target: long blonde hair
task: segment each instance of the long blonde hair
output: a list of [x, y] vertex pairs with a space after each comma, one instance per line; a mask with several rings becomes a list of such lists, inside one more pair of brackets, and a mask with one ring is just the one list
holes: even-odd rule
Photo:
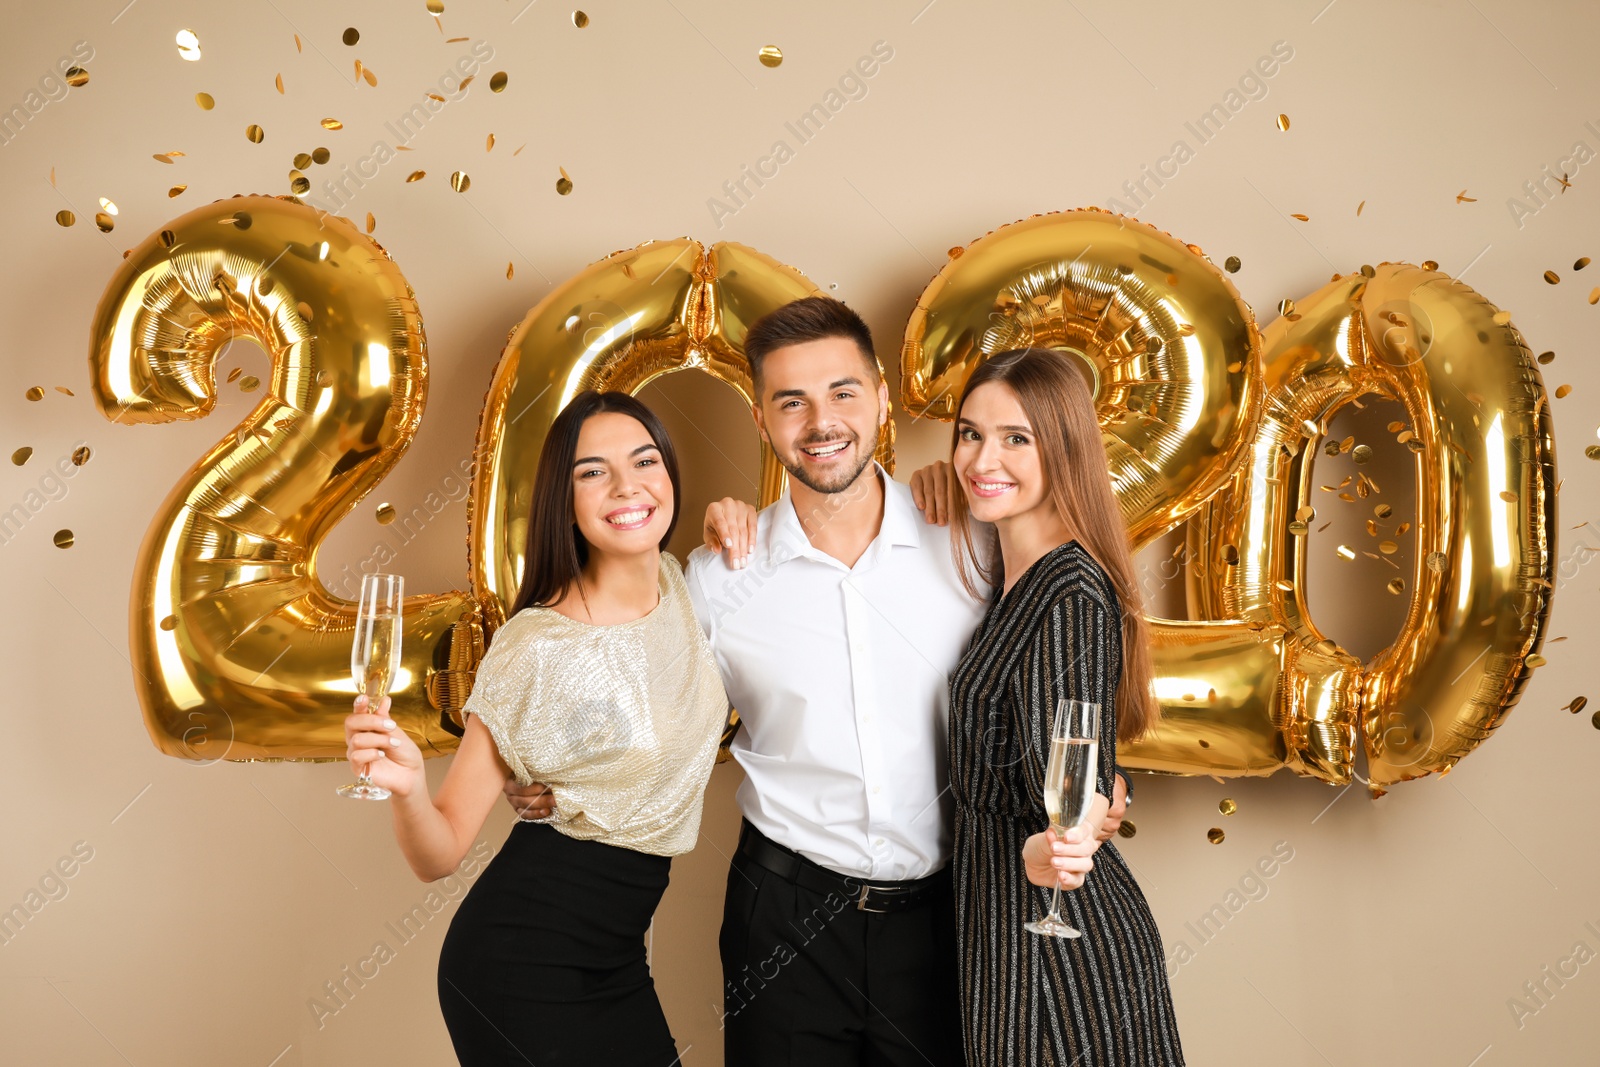
[[[976, 387], [993, 381], [1006, 385], [1016, 396], [1034, 432], [1049, 499], [1071, 538], [1077, 540], [1109, 575], [1121, 604], [1122, 664], [1116, 704], [1119, 741], [1134, 741], [1154, 727], [1160, 712], [1154, 697], [1151, 646], [1125, 521], [1114, 494], [1093, 399], [1084, 377], [1063, 354], [1043, 348], [1023, 348], [992, 355], [967, 378], [957, 409], [958, 414]], [[979, 591], [973, 574], [994, 588], [1003, 586], [1005, 567], [996, 543], [989, 544], [985, 553], [978, 552], [965, 492], [958, 492], [952, 502], [957, 561], [964, 584], [976, 596]], [[961, 440], [958, 422], [953, 441]]]

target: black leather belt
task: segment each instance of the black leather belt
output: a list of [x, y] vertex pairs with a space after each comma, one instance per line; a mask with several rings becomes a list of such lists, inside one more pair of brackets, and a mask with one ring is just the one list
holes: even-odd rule
[[816, 892], [841, 894], [860, 911], [872, 913], [888, 913], [904, 911], [924, 903], [949, 882], [948, 866], [928, 877], [896, 883], [870, 881], [836, 873], [767, 838], [746, 821], [743, 825], [737, 854], [785, 880]]

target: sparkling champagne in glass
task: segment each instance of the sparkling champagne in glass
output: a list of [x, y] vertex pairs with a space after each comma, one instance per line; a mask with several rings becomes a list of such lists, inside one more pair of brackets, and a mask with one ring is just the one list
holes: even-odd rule
[[[1099, 705], [1062, 698], [1058, 703], [1053, 722], [1043, 788], [1045, 806], [1052, 828], [1058, 836], [1084, 819], [1090, 809], [1097, 779]], [[1054, 887], [1049, 914], [1042, 919], [1025, 924], [1025, 929], [1032, 933], [1063, 938], [1077, 938], [1082, 934], [1060, 917], [1061, 889], [1058, 881]]]
[[[375, 712], [393, 682], [401, 661], [403, 604], [403, 578], [397, 575], [369, 574], [363, 577], [351, 656], [351, 668], [356, 692], [367, 697], [369, 711]], [[356, 783], [341, 786], [336, 790], [340, 796], [360, 799], [381, 800], [390, 797], [390, 791], [371, 782], [369, 773], [361, 773]]]

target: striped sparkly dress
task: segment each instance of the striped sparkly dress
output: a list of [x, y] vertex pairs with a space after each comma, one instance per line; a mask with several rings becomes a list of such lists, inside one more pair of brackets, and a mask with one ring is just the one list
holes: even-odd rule
[[1050, 890], [1028, 883], [1020, 853], [1025, 839], [1049, 825], [1041, 792], [1054, 704], [1062, 696], [1101, 705], [1098, 793], [1111, 797], [1116, 733], [1115, 696], [1122, 661], [1119, 603], [1108, 575], [1082, 546], [1071, 540], [1040, 557], [1004, 595], [997, 595], [951, 679], [951, 779], [956, 806], [953, 868], [959, 936], [963, 1035], [968, 1067], [1167, 1065], [1184, 1064], [1165, 968], [1162, 941], [1149, 906], [1114, 843], [1102, 844], [1082, 888], [1062, 894], [1062, 916], [1084, 936], [1068, 940], [1029, 934], [1022, 925], [1047, 913]]

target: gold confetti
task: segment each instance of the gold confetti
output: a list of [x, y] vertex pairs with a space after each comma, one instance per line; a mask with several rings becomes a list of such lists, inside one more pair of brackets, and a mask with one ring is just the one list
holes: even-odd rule
[[462, 37], [455, 37], [446, 39], [446, 43], [460, 43], [469, 40], [469, 38], [464, 36]]
[[169, 198], [174, 198], [183, 193], [187, 188], [187, 184], [180, 184], [169, 189], [167, 194]]
[[1130, 839], [1136, 836], [1137, 828], [1135, 824], [1128, 820], [1123, 820], [1120, 824], [1117, 831], [1118, 836], [1126, 839]]
[[1443, 573], [1449, 558], [1442, 551], [1434, 551], [1427, 554], [1425, 561], [1427, 568], [1435, 573]]
[[1583, 696], [1578, 696], [1571, 701], [1565, 710], [1567, 710], [1574, 714], [1580, 713], [1587, 706], [1587, 699]]
[[1242, 264], [1240, 258], [1236, 256], [1229, 256], [1225, 261], [1224, 265], [1227, 272], [1232, 273], [1237, 273], [1241, 268]]
[[1546, 270], [1543, 275], [1543, 279], [1549, 284], [1554, 285], [1559, 283], [1559, 276], [1553, 270]]
[[1290, 129], [1290, 118], [1286, 114], [1280, 113], [1277, 117], [1276, 123], [1278, 130], [1286, 132]]
[[375, 73], [369, 68], [362, 68], [361, 77], [370, 87], [376, 87], [378, 84], [378, 79]]
[[1223, 843], [1225, 839], [1225, 833], [1221, 828], [1213, 827], [1208, 830], [1206, 835], [1208, 840], [1211, 844], [1216, 845]]
[[65, 72], [64, 79], [71, 87], [81, 87], [89, 82], [90, 76], [87, 70], [78, 66], [72, 66]]
[[341, 130], [343, 126], [342, 122], [335, 118], [328, 117], [321, 120], [321, 126], [326, 129], [331, 130]]
[[310, 186], [309, 179], [304, 175], [298, 171], [291, 171], [289, 175], [291, 191], [297, 195], [301, 195], [309, 192]]
[[1591, 723], [1596, 729], [1600, 729], [1600, 710], [1597, 710], [1591, 718]]
[[405, 179], [406, 183], [410, 183], [418, 181], [425, 177], [426, 171], [424, 170], [415, 170]]
[[572, 19], [573, 23], [576, 27], [581, 29], [589, 25], [589, 17], [583, 10], [575, 10], [572, 14]]
[[1299, 213], [1292, 213], [1290, 217], [1303, 222], [1309, 221], [1309, 217], [1307, 215]]
[[278, 73], [275, 77], [275, 87], [277, 92], [282, 96], [285, 92], [281, 73]]
[[81, 467], [85, 465], [91, 457], [91, 450], [86, 446], [80, 446], [71, 454], [71, 462], [76, 466]]
[[1585, 457], [1594, 460], [1600, 460], [1600, 445], [1591, 445], [1586, 447], [1585, 452]]
[[365, 232], [369, 234], [373, 233], [375, 228], [376, 222], [374, 214], [369, 211], [366, 216], [366, 221]]
[[1558, 386], [1555, 392], [1556, 399], [1562, 399], [1571, 393], [1573, 387], [1569, 384], [1563, 384]]
[[226, 384], [231, 384], [237, 380], [242, 373], [242, 367], [233, 367], [230, 371], [226, 379]]
[[1600, 287], [1595, 287], [1590, 293], [1587, 300], [1588, 304], [1593, 305], [1600, 303]]
[[1228, 566], [1237, 565], [1239, 558], [1237, 547], [1231, 544], [1225, 544], [1222, 548], [1221, 554], [1224, 561]]
[[1502, 310], [1494, 313], [1491, 320], [1497, 325], [1505, 325], [1509, 323], [1511, 318], [1511, 312]]
[[437, 93], [431, 92], [424, 94], [429, 98], [442, 103], [447, 102], [445, 97]]
[[555, 188], [559, 195], [568, 195], [572, 190], [573, 186], [572, 182], [563, 169], [560, 170], [561, 176], [556, 183]]
[[1340, 557], [1348, 561], [1353, 561], [1355, 558], [1355, 552], [1346, 545], [1340, 544], [1336, 550], [1336, 554]]
[[33, 449], [29, 446], [24, 446], [14, 451], [11, 458], [14, 465], [21, 466], [26, 463], [33, 453]]
[[453, 190], [459, 193], [465, 192], [470, 186], [470, 177], [465, 171], [457, 171], [452, 173], [450, 183]]
[[1546, 658], [1539, 654], [1535, 653], [1527, 656], [1524, 661], [1526, 666], [1530, 668], [1536, 668], [1544, 666], [1547, 662]]
[[508, 280], [512, 279], [514, 271], [514, 265], [512, 262], [508, 261], [506, 272], [506, 277]]
[[1225, 816], [1230, 816], [1236, 813], [1237, 809], [1237, 804], [1232, 798], [1223, 798], [1219, 803], [1218, 807], [1221, 814]]
[[42, 400], [45, 394], [44, 389], [39, 386], [35, 386], [28, 389], [25, 394], [27, 400], [35, 402]]
[[293, 35], [296, 47], [297, 54], [302, 52], [303, 50], [302, 42], [297, 33]]
[[1457, 194], [1456, 195], [1456, 203], [1466, 203], [1477, 202], [1477, 198], [1470, 197], [1466, 196], [1466, 189], [1464, 189]]
[[376, 521], [382, 525], [387, 525], [393, 522], [396, 514], [394, 507], [389, 502], [385, 502], [378, 505], [375, 512]]
[[181, 58], [188, 61], [198, 61], [201, 57], [201, 47], [197, 36], [192, 30], [182, 29], [176, 35], [175, 39]]
[[114, 228], [115, 222], [114, 218], [108, 213], [100, 212], [95, 215], [96, 226], [103, 232], [109, 232]]
[[769, 68], [777, 68], [783, 61], [783, 54], [781, 48], [776, 45], [768, 45], [761, 48], [758, 52], [759, 63]]
[[469, 75], [460, 82], [457, 89], [458, 92], [464, 91], [475, 79], [477, 75]]
[[1541, 353], [1536, 357], [1538, 362], [1542, 365], [1547, 365], [1553, 361], [1555, 357], [1554, 351], [1546, 351]]
[[1504, 490], [1499, 493], [1500, 498], [1505, 501], [1511, 503], [1516, 503], [1519, 498], [1514, 491]]
[[1279, 591], [1286, 592], [1294, 592], [1294, 585], [1292, 581], [1285, 579], [1278, 579], [1274, 584]]
[[1437, 261], [1431, 260], [1425, 260], [1422, 265], [1424, 269], [1432, 271], [1437, 271], [1439, 268]]
[[1363, 199], [1358, 205], [1356, 212], [1357, 216], [1360, 216], [1364, 207], [1365, 202]]
[[203, 92], [197, 92], [195, 98], [197, 105], [203, 110], [209, 111], [214, 108], [215, 104], [214, 98], [211, 94]]
[[247, 127], [245, 134], [246, 138], [253, 143], [261, 143], [264, 139], [264, 130], [260, 125], [252, 124]]
[[242, 378], [239, 383], [239, 387], [242, 392], [251, 392], [260, 386], [260, 380], [256, 376], [250, 375]]
[[519, 148], [513, 152], [513, 156], [519, 155], [522, 150], [526, 147], [526, 143], [522, 144]]
[[74, 212], [64, 209], [57, 212], [55, 216], [56, 222], [63, 227], [69, 227], [75, 224], [76, 219]]
[[1387, 583], [1386, 588], [1387, 592], [1394, 595], [1402, 595], [1405, 591], [1405, 583], [1403, 578], [1396, 577], [1392, 579]]
[[1386, 555], [1391, 555], [1398, 551], [1398, 545], [1395, 541], [1385, 540], [1379, 544], [1379, 551]]
[[74, 540], [73, 532], [69, 529], [62, 529], [55, 532], [53, 537], [53, 541], [56, 547], [63, 549], [72, 547]]
[[426, 0], [426, 8], [428, 12], [436, 17], [440, 16], [444, 11], [443, 0]]
[[1364, 464], [1370, 461], [1372, 454], [1370, 446], [1363, 444], [1354, 447], [1351, 454], [1353, 461], [1359, 464]]
[[492, 132], [487, 135], [486, 144], [486, 151], [490, 151], [493, 149], [495, 142], [495, 137]]
[[312, 160], [314, 164], [321, 165], [328, 163], [331, 157], [331, 152], [325, 147], [318, 146], [312, 153]]
[[491, 91], [495, 93], [500, 93], [507, 87], [508, 81], [508, 74], [504, 71], [498, 71], [491, 76], [489, 83]]
[[295, 155], [292, 162], [295, 169], [302, 170], [309, 168], [312, 162], [312, 156], [308, 153], [302, 152]]
[[161, 630], [170, 632], [176, 628], [177, 624], [176, 616], [170, 614], [162, 619], [159, 624]]
[[1573, 268], [1574, 271], [1580, 271], [1590, 264], [1591, 261], [1589, 257], [1585, 256], [1575, 261]]
[[70, 397], [76, 396], [71, 389], [64, 386], [59, 385], [54, 387], [56, 391]]
[[1293, 299], [1285, 298], [1279, 302], [1278, 309], [1280, 315], [1287, 315], [1291, 313], [1295, 310], [1295, 305]]
[[353, 46], [359, 41], [360, 37], [359, 31], [353, 27], [349, 27], [344, 30], [342, 36], [343, 43], [347, 46]]

